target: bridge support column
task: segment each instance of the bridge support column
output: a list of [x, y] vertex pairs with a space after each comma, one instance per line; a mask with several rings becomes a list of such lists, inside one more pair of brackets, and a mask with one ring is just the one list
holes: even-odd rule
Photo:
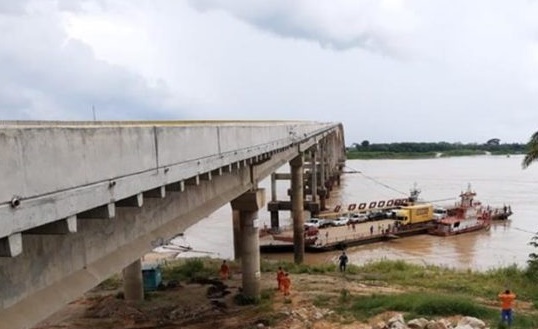
[[230, 202], [234, 213], [238, 213], [240, 228], [239, 238], [241, 245], [241, 257], [242, 279], [243, 292], [245, 296], [257, 299], [260, 297], [260, 276], [261, 278], [260, 268], [259, 229], [258, 210], [264, 207], [265, 203], [265, 189], [258, 189], [246, 192]]
[[320, 146], [320, 188], [319, 192], [320, 204], [320, 210], [324, 210], [328, 209], [326, 207], [327, 191], [325, 186], [327, 178], [326, 177], [326, 153], [325, 155], [326, 144], [324, 141]]
[[[277, 191], [276, 178], [276, 174], [272, 172], [271, 177], [271, 201], [276, 203], [277, 199]], [[270, 212], [271, 228], [274, 231], [278, 230], [279, 226], [279, 214], [278, 210]]]
[[315, 202], [317, 201], [317, 191], [318, 187], [317, 176], [317, 153], [315, 149], [314, 149], [312, 150], [311, 151], [311, 193], [312, 201]]
[[123, 275], [124, 285], [123, 283], [124, 291], [124, 299], [127, 301], [144, 301], [144, 295], [143, 282], [141, 260], [139, 259], [129, 265], [123, 269]]
[[233, 230], [234, 255], [234, 259], [236, 260], [240, 260], [242, 255], [241, 233], [240, 222], [240, 211], [232, 208]]
[[291, 196], [292, 208], [293, 228], [294, 232], [293, 236], [294, 244], [294, 260], [296, 264], [301, 264], [304, 260], [305, 247], [304, 228], [304, 207], [303, 203], [304, 199], [303, 180], [303, 165], [304, 163], [303, 154], [290, 161], [291, 171]]

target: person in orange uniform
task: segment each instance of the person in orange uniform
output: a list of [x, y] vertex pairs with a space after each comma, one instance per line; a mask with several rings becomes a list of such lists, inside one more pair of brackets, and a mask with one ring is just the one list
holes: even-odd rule
[[285, 275], [284, 270], [283, 272], [282, 267], [279, 267], [277, 273], [277, 277], [278, 289], [279, 291], [283, 291], [283, 287], [282, 282], [283, 278]]
[[506, 322], [509, 327], [511, 326], [513, 318], [512, 313], [513, 302], [516, 298], [516, 295], [510, 292], [510, 290], [505, 290], [504, 293], [499, 293], [498, 297], [501, 301], [501, 322]]
[[290, 296], [291, 280], [289, 276], [289, 273], [285, 273], [281, 281], [282, 281], [282, 284], [284, 296]]
[[230, 271], [229, 267], [226, 262], [226, 260], [223, 260], [223, 264], [222, 262], [219, 272], [219, 273], [221, 280], [225, 280], [229, 279], [230, 275]]

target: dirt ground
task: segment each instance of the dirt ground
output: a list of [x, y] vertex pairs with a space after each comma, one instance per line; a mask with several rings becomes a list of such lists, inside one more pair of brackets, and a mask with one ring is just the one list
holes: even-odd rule
[[220, 297], [208, 296], [208, 289], [212, 289], [210, 284], [193, 283], [189, 284], [182, 283], [178, 286], [161, 291], [149, 293], [145, 302], [131, 304], [117, 297], [118, 292], [112, 290], [94, 289], [36, 326], [35, 329], [67, 328], [72, 329], [114, 328], [133, 329], [162, 328], [212, 329], [221, 328], [312, 328], [316, 329], [335, 328], [367, 328], [381, 320], [387, 320], [393, 314], [385, 314], [369, 320], [370, 325], [349, 319], [344, 319], [330, 310], [317, 307], [313, 304], [318, 296], [329, 295], [339, 296], [343, 288], [354, 294], [378, 292], [397, 292], [395, 288], [360, 283], [349, 276], [344, 277], [338, 273], [327, 275], [298, 274], [292, 276], [292, 293], [287, 297], [277, 290], [276, 276], [271, 273], [264, 273], [261, 278], [262, 292], [273, 295], [271, 304], [240, 306], [233, 302], [233, 298], [240, 291], [241, 281], [240, 274], [234, 275], [233, 278], [224, 282], [226, 288]]

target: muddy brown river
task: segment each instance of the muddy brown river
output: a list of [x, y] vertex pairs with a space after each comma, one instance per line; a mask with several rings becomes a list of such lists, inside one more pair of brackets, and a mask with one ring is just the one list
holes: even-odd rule
[[[525, 266], [528, 254], [534, 251], [528, 244], [534, 232], [538, 230], [538, 163], [525, 170], [521, 169], [522, 156], [475, 156], [413, 160], [348, 160], [346, 170], [361, 172], [344, 174], [339, 188], [333, 190], [328, 205], [368, 202], [405, 197], [415, 183], [421, 191], [420, 198], [436, 205], [449, 205], [455, 202], [460, 192], [466, 189], [469, 183], [477, 195], [476, 199], [487, 205], [496, 206], [510, 205], [514, 213], [509, 221], [495, 223], [490, 230], [449, 237], [422, 235], [368, 245], [349, 248], [348, 253], [351, 263], [357, 264], [380, 259], [404, 260], [419, 264], [432, 264], [464, 269], [468, 268], [482, 270], [515, 264], [521, 267]], [[220, 258], [233, 258], [232, 227], [231, 210], [229, 206], [225, 206], [187, 230], [184, 237], [177, 240], [178, 244], [191, 246], [193, 251], [180, 254], [179, 257], [190, 257], [207, 255]], [[339, 252], [329, 252], [317, 254], [308, 253], [305, 259], [307, 263], [335, 262]], [[285, 199], [289, 183], [284, 181], [278, 181], [278, 199]], [[262, 254], [263, 258], [294, 260], [292, 254]], [[289, 224], [290, 212], [280, 212], [281, 225]], [[260, 211], [260, 222], [270, 225], [268, 211]], [[260, 184], [267, 189], [267, 196], [270, 197], [270, 180], [265, 180]], [[289, 168], [283, 167], [278, 172], [287, 172]]]

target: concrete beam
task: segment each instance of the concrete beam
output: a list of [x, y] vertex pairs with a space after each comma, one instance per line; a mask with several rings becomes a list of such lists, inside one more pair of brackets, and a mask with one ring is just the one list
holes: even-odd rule
[[253, 191], [242, 194], [241, 196], [231, 201], [231, 206], [233, 210], [247, 211], [252, 212], [257, 211], [265, 206], [265, 189], [258, 189], [255, 191]]
[[317, 140], [314, 138], [310, 138], [312, 139], [307, 139], [306, 141], [301, 143], [299, 146], [299, 152], [304, 152], [317, 145]]
[[[3, 188], [0, 192], [0, 217], [2, 221], [0, 228], [0, 238], [68, 217], [75, 213], [94, 208], [114, 200], [122, 200], [138, 193], [192, 177], [202, 172], [209, 172], [232, 164], [245, 163], [247, 159], [267, 154], [284, 152], [299, 143], [341, 130], [342, 126], [335, 123], [284, 122], [214, 123], [190, 123], [186, 125], [179, 122], [169, 123], [155, 122], [150, 125], [146, 123], [72, 122], [0, 122], [0, 153], [9, 155], [0, 159], [0, 174], [3, 180]], [[8, 203], [14, 195], [25, 195], [24, 200], [15, 212]], [[111, 156], [105, 159], [99, 158], [103, 152]], [[69, 180], [57, 179], [66, 175], [70, 176]], [[193, 145], [208, 145], [208, 147], [189, 147]], [[180, 148], [182, 152], [166, 152]], [[42, 175], [44, 166], [49, 175]], [[156, 153], [157, 148], [165, 151]], [[109, 182], [115, 183], [112, 189]]]
[[275, 179], [278, 180], [291, 180], [291, 174], [289, 173], [275, 173]]
[[175, 192], [181, 192], [185, 191], [185, 184], [186, 183], [183, 181], [178, 182], [169, 184], [166, 185], [166, 191]]
[[77, 216], [75, 215], [67, 218], [43, 225], [23, 232], [23, 234], [50, 235], [57, 235], [75, 233], [77, 232]]
[[233, 171], [233, 167], [231, 163], [223, 167], [222, 168], [223, 172], [226, 173], [231, 173]]
[[138, 208], [143, 206], [143, 193], [139, 193], [129, 198], [117, 201], [116, 204], [117, 207], [138, 207]]
[[23, 250], [22, 243], [22, 237], [21, 233], [16, 233], [4, 238], [0, 238], [0, 257], [13, 257], [17, 256], [21, 254]]
[[190, 178], [185, 181], [185, 184], [188, 186], [199, 186], [200, 184], [200, 176], [198, 175], [195, 176]]
[[212, 173], [210, 172], [206, 172], [208, 173], [204, 173], [200, 175], [199, 174], [199, 179], [203, 181], [211, 181], [212, 179]]
[[116, 210], [115, 207], [114, 203], [109, 203], [109, 204], [89, 210], [78, 214], [77, 217], [81, 219], [110, 219], [115, 217]]
[[145, 191], [143, 193], [143, 197], [150, 198], [159, 198], [161, 199], [166, 197], [166, 190], [165, 186], [161, 186], [159, 187], [151, 190]]

